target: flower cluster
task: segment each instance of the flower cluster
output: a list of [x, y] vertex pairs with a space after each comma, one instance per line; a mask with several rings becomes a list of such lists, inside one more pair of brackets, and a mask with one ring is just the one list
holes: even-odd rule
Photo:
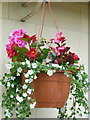
[[[56, 37], [52, 39], [51, 38], [49, 42], [45, 41], [47, 40], [43, 38], [38, 44], [38, 46], [36, 50], [37, 41], [38, 43], [36, 36], [36, 35], [31, 36], [27, 35], [25, 31], [22, 29], [17, 29], [19, 30], [15, 30], [10, 34], [9, 39], [9, 44], [6, 45], [6, 49], [9, 57], [10, 58], [14, 61], [25, 61], [26, 58], [27, 60], [27, 58], [32, 61], [35, 60], [43, 62], [43, 61], [47, 63], [48, 62], [59, 64], [66, 64], [64, 63], [69, 62], [70, 65], [72, 65], [77, 62], [78, 62], [79, 58], [75, 53], [70, 52], [70, 47], [66, 47], [66, 39], [63, 35], [62, 32], [56, 34], [55, 36]], [[53, 42], [56, 46], [55, 48], [51, 46]], [[27, 45], [29, 46], [26, 46]]]
[[[32, 96], [33, 96], [34, 89], [32, 85], [33, 80], [37, 79], [38, 75], [41, 71], [44, 71], [48, 76], [52, 76], [55, 72], [59, 71], [64, 73], [67, 77], [70, 77], [72, 81], [71, 86], [71, 92], [73, 97], [71, 98], [73, 102], [73, 106], [71, 106], [70, 110], [72, 111], [70, 115], [67, 114], [66, 106], [63, 108], [59, 109], [60, 113], [58, 118], [75, 118], [76, 112], [77, 111], [78, 114], [81, 114], [81, 108], [79, 107], [75, 111], [75, 105], [84, 107], [84, 113], [87, 113], [88, 107], [87, 103], [87, 99], [85, 96], [88, 86], [88, 82], [86, 81], [87, 77], [87, 75], [84, 71], [84, 66], [76, 64], [79, 60], [80, 59], [77, 54], [74, 53], [70, 51], [70, 47], [66, 47], [66, 39], [63, 35], [62, 32], [56, 34], [54, 38], [49, 41], [43, 38], [41, 38], [41, 42], [37, 40], [36, 35], [30, 36], [22, 29], [17, 29], [12, 32], [9, 36], [9, 42], [6, 46], [6, 50], [9, 58], [11, 59], [11, 62], [5, 66], [10, 70], [10, 73], [5, 73], [1, 79], [0, 77], [0, 85], [2, 85], [6, 88], [6, 92], [2, 94], [3, 99], [2, 104], [3, 107], [7, 107], [4, 113], [5, 115], [5, 119], [9, 119], [8, 118], [13, 116], [13, 112], [11, 111], [15, 110], [16, 116], [18, 118], [25, 118], [29, 117], [31, 113], [31, 109], [35, 107], [37, 103], [35, 101]], [[53, 46], [54, 43], [54, 48]], [[76, 100], [77, 102], [74, 101]]]
[[66, 42], [66, 38], [62, 35], [62, 32], [58, 33], [55, 35], [56, 38], [50, 40], [52, 41], [57, 45], [56, 48], [52, 48], [51, 46], [51, 49], [54, 53], [56, 56], [56, 60], [55, 58], [54, 62], [60, 64], [64, 63], [69, 62], [69, 64], [73, 64], [79, 60], [78, 54], [77, 56], [76, 54], [69, 51], [70, 49], [70, 47], [66, 47], [65, 44], [66, 46], [65, 40]]
[[[31, 37], [27, 35], [25, 31], [22, 29], [17, 29], [13, 31], [9, 36], [9, 44], [6, 45], [6, 50], [9, 58], [12, 59], [13, 59], [14, 56], [16, 56], [20, 57], [20, 53], [18, 52], [21, 52], [17, 50], [18, 47], [23, 49], [24, 47], [25, 49], [27, 44], [31, 44], [32, 41], [33, 43], [36, 39], [36, 35], [32, 36]], [[33, 48], [31, 48], [29, 52], [27, 54], [28, 57], [31, 57], [32, 60], [36, 55], [36, 50]], [[28, 41], [25, 40], [26, 38], [27, 40]]]

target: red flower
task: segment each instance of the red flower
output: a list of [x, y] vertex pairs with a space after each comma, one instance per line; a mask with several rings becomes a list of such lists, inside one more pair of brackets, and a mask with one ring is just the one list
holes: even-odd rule
[[13, 49], [15, 48], [14, 47], [17, 45], [15, 44], [7, 44], [6, 46], [6, 50], [9, 58], [11, 58], [16, 55], [17, 55], [17, 51]]
[[73, 59], [74, 57], [74, 60], [79, 60], [79, 59], [78, 55], [74, 55]]
[[23, 38], [28, 38], [28, 42], [34, 41], [33, 42], [36, 40], [36, 35], [30, 36], [26, 34], [24, 34]]
[[27, 57], [30, 57], [30, 59], [35, 59], [35, 58], [37, 54], [36, 49], [35, 48], [31, 48], [29, 52], [25, 53], [29, 56]]
[[69, 52], [70, 56], [72, 56], [74, 60], [78, 60], [81, 59], [77, 56], [79, 55], [74, 54], [76, 53]]

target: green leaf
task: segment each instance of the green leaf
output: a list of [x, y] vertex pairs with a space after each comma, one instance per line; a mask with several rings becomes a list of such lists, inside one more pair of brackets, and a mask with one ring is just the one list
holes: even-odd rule
[[46, 39], [44, 38], [42, 38], [42, 41], [46, 41]]
[[44, 48], [43, 50], [42, 59], [46, 59], [47, 56], [50, 50], [51, 49], [48, 49]]
[[13, 56], [13, 60], [16, 61], [18, 60], [18, 56]]
[[28, 52], [28, 49], [27, 48], [17, 47], [15, 49], [16, 51], [24, 54], [24, 53]]
[[31, 102], [34, 102], [35, 100], [36, 99], [31, 99]]
[[28, 42], [28, 38], [19, 38], [22, 40], [26, 42]]

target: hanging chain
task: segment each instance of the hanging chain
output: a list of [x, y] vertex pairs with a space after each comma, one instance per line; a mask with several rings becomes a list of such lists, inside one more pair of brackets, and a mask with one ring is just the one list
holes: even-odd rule
[[38, 36], [38, 40], [40, 40], [41, 39], [43, 30], [45, 18], [46, 6], [46, 2], [43, 2], [43, 7], [41, 19], [41, 26], [39, 30]]
[[38, 34], [37, 38], [36, 51], [38, 48], [38, 44], [40, 43], [37, 43], [41, 40], [42, 36], [43, 29], [44, 25], [45, 18], [45, 14], [46, 8], [45, 10], [46, 6], [46, 2], [43, 2], [43, 7], [41, 19], [41, 24]]
[[59, 33], [59, 29], [56, 23], [55, 18], [53, 14], [53, 12], [50, 5], [50, 2], [48, 2], [44, 0], [43, 5], [43, 7], [41, 19], [41, 24], [38, 35], [37, 40], [38, 40], [36, 46], [36, 50], [38, 47], [38, 42], [41, 40], [43, 31], [44, 23], [45, 19], [46, 7], [46, 3], [48, 6], [48, 8], [50, 12], [54, 23], [58, 33]]
[[50, 2], [48, 2], [48, 7], [50, 11], [52, 18], [56, 28], [58, 33], [59, 33], [59, 29], [56, 23], [55, 16], [54, 18], [53, 12], [50, 5]]

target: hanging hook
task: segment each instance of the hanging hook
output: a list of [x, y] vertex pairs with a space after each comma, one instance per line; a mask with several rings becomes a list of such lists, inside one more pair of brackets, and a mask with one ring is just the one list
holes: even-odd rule
[[43, 2], [47, 3], [51, 1], [49, 0], [43, 0]]

